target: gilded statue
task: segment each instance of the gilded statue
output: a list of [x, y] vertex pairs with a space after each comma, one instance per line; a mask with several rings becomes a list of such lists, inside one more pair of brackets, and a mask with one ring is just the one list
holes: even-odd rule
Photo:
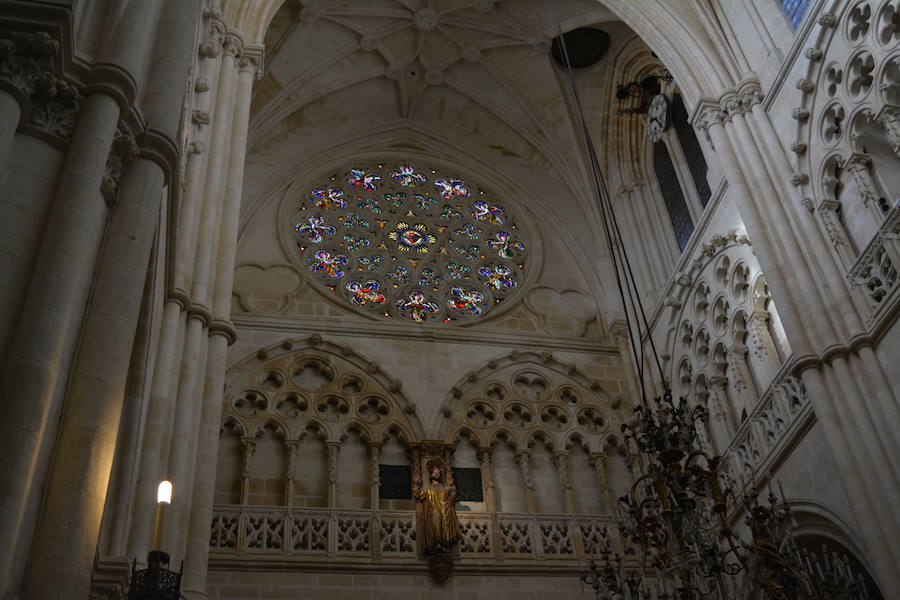
[[[436, 578], [440, 580], [446, 579], [452, 566], [453, 559], [458, 558], [460, 537], [459, 522], [454, 508], [457, 498], [456, 487], [442, 483], [442, 466], [440, 461], [433, 460], [428, 462], [429, 484], [414, 487], [413, 493], [416, 503], [417, 529], [417, 546], [420, 555], [429, 559], [429, 563]], [[434, 570], [439, 565], [446, 568]]]

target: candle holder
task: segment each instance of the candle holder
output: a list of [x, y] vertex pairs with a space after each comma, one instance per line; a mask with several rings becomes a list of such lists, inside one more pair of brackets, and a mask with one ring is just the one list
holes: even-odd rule
[[138, 570], [136, 558], [132, 565], [131, 582], [128, 596], [128, 600], [179, 600], [182, 574], [181, 569], [177, 572], [173, 571], [168, 568], [170, 558], [167, 553], [156, 550], [148, 554], [148, 568]]

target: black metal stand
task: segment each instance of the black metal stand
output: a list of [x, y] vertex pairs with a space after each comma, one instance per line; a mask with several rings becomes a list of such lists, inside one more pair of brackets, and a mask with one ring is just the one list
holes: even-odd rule
[[153, 551], [148, 554], [148, 569], [136, 570], [136, 558], [132, 567], [131, 584], [129, 589], [128, 600], [179, 600], [182, 571], [174, 572], [167, 568], [169, 563], [169, 555], [161, 551]]

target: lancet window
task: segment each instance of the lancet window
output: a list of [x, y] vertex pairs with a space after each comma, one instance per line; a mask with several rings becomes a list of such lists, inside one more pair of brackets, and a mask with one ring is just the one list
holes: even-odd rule
[[782, 11], [789, 22], [792, 29], [796, 30], [802, 22], [805, 15], [809, 7], [811, 0], [780, 0]]

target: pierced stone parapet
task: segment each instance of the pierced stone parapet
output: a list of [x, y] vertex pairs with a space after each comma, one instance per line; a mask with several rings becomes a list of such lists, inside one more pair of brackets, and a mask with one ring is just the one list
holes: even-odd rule
[[[415, 511], [386, 511], [219, 505], [214, 507], [210, 537], [211, 558], [215, 560], [241, 554], [243, 560], [270, 560], [273, 555], [296, 563], [328, 556], [350, 560], [368, 560], [377, 558], [397, 563], [417, 564]], [[461, 541], [460, 550], [468, 559], [488, 563], [506, 558], [538, 560], [570, 561], [574, 565], [599, 545], [599, 540], [615, 532], [614, 518], [591, 515], [553, 515], [465, 513], [459, 514]]]

